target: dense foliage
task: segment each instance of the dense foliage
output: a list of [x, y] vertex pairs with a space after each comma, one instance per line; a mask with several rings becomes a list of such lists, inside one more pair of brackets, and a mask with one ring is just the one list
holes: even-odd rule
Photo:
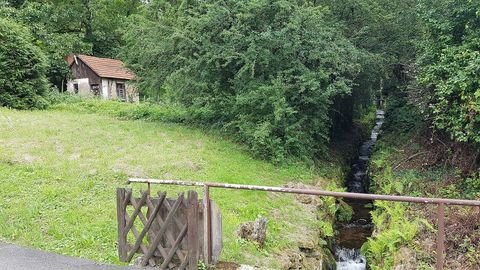
[[330, 115], [329, 110], [333, 97], [350, 94], [353, 81], [363, 69], [362, 62], [367, 56], [355, 48], [325, 17], [323, 7], [289, 1], [263, 1], [204, 1], [198, 4], [189, 6], [185, 12], [178, 13], [176, 7], [165, 9], [166, 14], [175, 13], [175, 16], [165, 16], [139, 24], [131, 25], [123, 55], [129, 65], [142, 79], [139, 84], [144, 88], [163, 89], [167, 97], [188, 107], [196, 121], [228, 130], [260, 156], [280, 160], [290, 156], [310, 157], [326, 146], [329, 136]]
[[8, 17], [29, 28], [34, 38], [34, 43], [41, 48], [47, 59], [47, 76], [51, 84], [59, 89], [63, 87], [69, 75], [69, 70], [64, 59], [66, 55], [73, 53], [93, 54], [100, 57], [116, 57], [119, 49], [122, 45], [122, 27], [128, 16], [137, 13], [141, 8], [141, 1], [133, 0], [120, 0], [116, 1], [104, 0], [78, 0], [62, 1], [58, 0], [38, 1], [0, 1], [0, 14], [4, 17]]
[[47, 89], [47, 81], [45, 75], [45, 57], [39, 48], [32, 43], [33, 39], [28, 30], [17, 24], [7, 19], [0, 18], [0, 106], [3, 106], [20, 109], [40, 108], [45, 106], [45, 102], [42, 96]]
[[310, 158], [323, 152], [330, 138], [341, 135], [353, 124], [352, 119], [368, 112], [374, 99], [409, 89], [410, 100], [420, 109], [422, 120], [445, 132], [457, 141], [479, 143], [480, 109], [478, 76], [480, 57], [480, 5], [478, 1], [432, 0], [314, 0], [181, 1], [161, 0], [142, 1], [138, 0], [45, 0], [0, 0], [0, 15], [27, 28], [34, 38], [29, 41], [45, 55], [46, 73], [50, 85], [63, 89], [70, 74], [63, 57], [71, 53], [82, 53], [105, 57], [121, 57], [137, 74], [139, 91], [147, 98], [186, 107], [190, 115], [188, 119], [198, 125], [222, 129], [247, 145], [253, 152], [262, 157], [281, 160], [290, 156]]
[[419, 59], [420, 73], [419, 82], [423, 88], [422, 95], [429, 106], [425, 111], [438, 129], [445, 131], [454, 139], [461, 142], [471, 142], [480, 143], [480, 84], [479, 80], [480, 72], [480, 1], [465, 1], [459, 6], [458, 1], [448, 0], [436, 1], [422, 0], [421, 17], [424, 22], [425, 39], [421, 44], [421, 55]]

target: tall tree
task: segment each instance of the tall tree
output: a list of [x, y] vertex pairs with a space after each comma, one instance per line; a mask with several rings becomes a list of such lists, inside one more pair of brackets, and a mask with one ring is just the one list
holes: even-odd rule
[[11, 18], [29, 28], [33, 34], [36, 44], [46, 53], [48, 66], [47, 71], [49, 80], [55, 87], [62, 88], [69, 71], [64, 60], [65, 56], [71, 53], [82, 53], [105, 57], [116, 57], [123, 43], [122, 38], [123, 29], [127, 17], [140, 11], [143, 5], [140, 0], [118, 0], [114, 1], [106, 0], [53, 0], [39, 1], [31, 0], [19, 5], [15, 5], [16, 9], [8, 8], [13, 6], [4, 1], [3, 14], [8, 14]]
[[32, 37], [27, 29], [8, 19], [0, 18], [0, 106], [5, 106], [20, 109], [40, 108], [46, 105], [43, 96], [47, 88], [47, 82], [45, 76], [45, 59], [41, 50], [34, 45]]
[[69, 72], [64, 59], [65, 56], [73, 52], [84, 53], [89, 53], [93, 50], [91, 43], [85, 41], [84, 36], [85, 30], [82, 24], [82, 16], [76, 16], [82, 9], [81, 5], [75, 5], [75, 1], [67, 2], [61, 1], [59, 2], [27, 2], [21, 9], [17, 10], [15, 16], [16, 20], [22, 23], [31, 30], [36, 41], [35, 42], [43, 51], [47, 57], [47, 72], [49, 80], [53, 85], [61, 89]]

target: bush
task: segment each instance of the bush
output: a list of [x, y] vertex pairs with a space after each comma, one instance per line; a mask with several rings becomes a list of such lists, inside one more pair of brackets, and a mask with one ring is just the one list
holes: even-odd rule
[[32, 38], [27, 29], [7, 19], [0, 18], [0, 106], [4, 106], [19, 109], [43, 108], [47, 106], [44, 96], [48, 88], [45, 72], [46, 65], [44, 56], [40, 50], [33, 43]]
[[258, 156], [277, 161], [294, 157], [311, 158], [316, 154], [324, 153], [329, 139], [331, 123], [331, 107], [333, 98], [350, 94], [352, 89], [352, 81], [362, 69], [361, 59], [368, 59], [348, 41], [325, 16], [325, 8], [293, 1], [270, 1], [264, 0], [232, 1], [209, 1], [196, 1], [177, 14], [177, 8], [166, 10], [163, 16], [133, 22], [127, 33], [123, 56], [127, 64], [138, 75], [141, 89], [163, 89], [167, 98], [183, 104], [187, 108], [192, 119], [206, 127], [212, 127], [224, 130], [246, 145]]
[[399, 135], [407, 135], [413, 132], [419, 131], [423, 130], [425, 124], [422, 118], [422, 115], [419, 109], [414, 105], [407, 101], [406, 97], [399, 95], [393, 95], [388, 98], [387, 103], [388, 104], [386, 114], [386, 118], [385, 129], [388, 129], [390, 133], [393, 133]]
[[419, 71], [419, 83], [425, 90], [421, 93], [428, 104], [427, 117], [433, 121], [434, 127], [447, 133], [453, 139], [459, 142], [471, 142], [480, 144], [480, 92], [479, 88], [480, 60], [480, 1], [464, 1], [460, 4], [453, 0], [422, 0], [423, 10], [420, 14], [425, 24], [425, 38], [420, 47], [420, 55], [418, 59]]
[[421, 80], [423, 84], [433, 88], [430, 105], [433, 122], [436, 128], [447, 132], [451, 138], [459, 142], [472, 142], [480, 144], [480, 101], [480, 95], [478, 77], [480, 73], [480, 46], [471, 47], [469, 45], [456, 48], [449, 48], [442, 50], [442, 55], [436, 63], [428, 67], [424, 68]]
[[63, 92], [65, 93], [60, 92], [56, 89], [52, 89], [52, 91], [48, 91], [45, 97], [47, 102], [50, 106], [54, 106], [60, 104], [71, 104], [80, 102], [88, 100], [87, 99], [87, 98], [77, 94], [72, 94], [69, 92]]
[[480, 175], [474, 175], [474, 176], [467, 178], [463, 184], [465, 186], [463, 187], [464, 193], [464, 197], [471, 199], [479, 199], [480, 197]]

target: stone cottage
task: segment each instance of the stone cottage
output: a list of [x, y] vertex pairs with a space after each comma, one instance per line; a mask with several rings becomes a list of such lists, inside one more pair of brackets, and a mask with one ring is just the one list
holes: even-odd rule
[[75, 55], [73, 54], [66, 57], [73, 79], [67, 82], [67, 91], [84, 96], [97, 96], [106, 99], [116, 99], [128, 102], [138, 102], [139, 98], [137, 90], [129, 83], [135, 76], [132, 72], [125, 68], [122, 61], [114, 59], [96, 57], [84, 55]]

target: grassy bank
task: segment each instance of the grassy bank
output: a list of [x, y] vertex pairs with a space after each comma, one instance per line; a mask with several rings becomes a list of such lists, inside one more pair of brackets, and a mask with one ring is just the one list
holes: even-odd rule
[[[299, 182], [322, 186], [341, 177], [341, 171], [334, 159], [323, 163], [320, 171], [301, 164], [277, 166], [253, 158], [239, 146], [215, 135], [170, 123], [123, 120], [112, 117], [135, 118], [125, 114], [142, 111], [145, 107], [113, 102], [81, 101], [70, 105], [61, 104], [48, 111], [19, 111], [0, 109], [0, 186], [3, 198], [0, 203], [0, 239], [59, 253], [83, 257], [102, 262], [118, 263], [116, 252], [115, 187], [124, 186], [128, 176], [176, 179], [193, 179], [234, 183], [278, 186]], [[288, 195], [275, 195], [259, 192], [212, 190], [212, 198], [222, 209], [224, 228], [224, 249], [222, 260], [276, 268], [280, 268], [282, 252], [295, 247], [299, 238], [318, 231], [318, 222], [304, 206]], [[240, 223], [253, 220], [260, 215], [265, 216], [270, 220], [266, 248], [260, 249], [253, 244], [239, 239], [235, 232]], [[171, 195], [179, 190], [167, 188]], [[141, 186], [134, 186], [134, 190], [139, 190]]]

